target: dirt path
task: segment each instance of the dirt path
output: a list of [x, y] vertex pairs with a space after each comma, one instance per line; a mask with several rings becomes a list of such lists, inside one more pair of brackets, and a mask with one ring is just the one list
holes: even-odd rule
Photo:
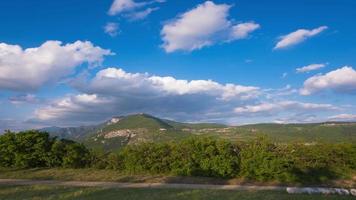
[[222, 185], [200, 184], [183, 184], [161, 183], [130, 183], [108, 182], [103, 182], [81, 181], [70, 181], [48, 180], [37, 180], [15, 179], [0, 179], [0, 186], [3, 185], [49, 185], [62, 186], [85, 187], [94, 187], [117, 188], [166, 188], [189, 189], [208, 189], [231, 190], [286, 190], [286, 187], [278, 186], [256, 186], [234, 185]]
[[228, 190], [247, 190], [255, 191], [262, 190], [285, 191], [289, 193], [325, 194], [350, 195], [356, 196], [356, 190], [354, 189], [333, 188], [313, 187], [295, 187], [273, 186], [258, 186], [236, 185], [223, 185], [201, 184], [184, 184], [162, 183], [130, 183], [108, 182], [102, 182], [80, 181], [71, 181], [49, 180], [38, 180], [16, 179], [0, 179], [0, 185], [43, 185], [63, 186], [78, 187], [93, 187], [116, 188], [153, 188], [157, 189], [162, 188], [190, 189], [205, 189]]

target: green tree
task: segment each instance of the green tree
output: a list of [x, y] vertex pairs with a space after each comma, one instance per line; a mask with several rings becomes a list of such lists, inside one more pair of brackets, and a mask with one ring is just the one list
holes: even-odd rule
[[10, 167], [14, 165], [15, 157], [17, 149], [16, 141], [16, 137], [15, 133], [8, 131], [6, 131], [5, 134], [1, 135], [0, 138], [0, 166], [5, 167]]
[[63, 167], [70, 168], [82, 168], [87, 167], [90, 162], [90, 153], [88, 149], [82, 144], [76, 143], [72, 143], [74, 144], [70, 144], [66, 145], [66, 155], [64, 155], [63, 160]]
[[49, 153], [54, 140], [50, 138], [48, 133], [33, 130], [29, 131], [21, 132], [16, 134], [16, 148], [15, 152], [14, 165], [17, 167], [25, 168], [38, 167], [46, 167], [48, 159], [50, 154]]

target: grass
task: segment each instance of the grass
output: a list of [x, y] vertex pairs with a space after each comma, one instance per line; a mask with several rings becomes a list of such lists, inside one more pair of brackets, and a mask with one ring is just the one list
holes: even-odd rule
[[[138, 174], [132, 175], [113, 170], [102, 170], [90, 168], [80, 169], [51, 168], [19, 169], [8, 169], [0, 168], [0, 179], [22, 179], [45, 180], [62, 180], [69, 181], [73, 180], [78, 181], [97, 181], [120, 182], [149, 183], [179, 183], [202, 184], [235, 184], [258, 185], [281, 185], [302, 186], [302, 184], [292, 183], [288, 184], [275, 182], [256, 182], [239, 179], [228, 179], [204, 177], [187, 177], [171, 176], [164, 174], [160, 175]], [[356, 187], [356, 176], [352, 179], [344, 180], [337, 180], [330, 182], [324, 182], [322, 185], [318, 184], [318, 186], [333, 186], [350, 188], [351, 187]], [[313, 186], [312, 184], [308, 184], [308, 186]]]
[[283, 191], [234, 191], [212, 190], [201, 190], [179, 189], [117, 189], [95, 188], [84, 187], [78, 188], [58, 186], [52, 186], [35, 185], [31, 186], [0, 186], [0, 199], [3, 200], [31, 199], [36, 200], [58, 200], [83, 199], [87, 200], [94, 199], [102, 199], [109, 200], [113, 199], [128, 200], [133, 200], [137, 199], [142, 200], [168, 200], [172, 199], [177, 200], [199, 200], [197, 199], [212, 200], [219, 199], [226, 200], [230, 199], [249, 200], [258, 200], [262, 199], [269, 200], [318, 200], [342, 200], [355, 199], [351, 196], [318, 195], [296, 194], [289, 194]]

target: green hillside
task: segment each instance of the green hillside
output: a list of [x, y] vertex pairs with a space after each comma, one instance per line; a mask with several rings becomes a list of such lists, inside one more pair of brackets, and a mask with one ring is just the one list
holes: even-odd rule
[[313, 141], [336, 142], [345, 142], [356, 141], [356, 123], [332, 122], [328, 122], [324, 123], [298, 124], [258, 124], [248, 125], [236, 127], [236, 131], [244, 135], [259, 134], [265, 134], [278, 141], [304, 141], [309, 142]]
[[276, 142], [291, 142], [296, 141], [309, 143], [316, 142], [356, 142], [356, 123], [336, 122], [315, 123], [307, 124], [275, 124], [271, 123], [236, 126], [230, 126], [213, 123], [185, 123], [162, 119], [146, 114], [136, 114], [120, 117], [115, 117], [104, 123], [94, 126], [63, 128], [53, 127], [42, 129], [51, 133], [52, 135], [84, 142], [84, 143], [93, 148], [106, 150], [119, 149], [123, 146], [145, 142], [160, 142], [178, 140], [193, 136], [202, 136], [221, 138], [233, 141], [242, 141], [255, 138], [261, 135], [266, 135]]
[[155, 130], [163, 128], [166, 129], [172, 129], [173, 127], [164, 121], [160, 119], [147, 114], [134, 114], [136, 115], [131, 115], [124, 117], [117, 122], [106, 126], [103, 129], [103, 131], [110, 131], [124, 129], [130, 129], [145, 128], [149, 130]]
[[213, 128], [223, 128], [228, 127], [227, 125], [215, 123], [186, 123], [178, 122], [170, 120], [163, 120], [163, 121], [172, 126], [176, 129], [182, 129], [187, 128], [196, 129]]
[[192, 134], [181, 131], [179, 128], [178, 128], [173, 125], [168, 123], [165, 121], [147, 114], [136, 114], [123, 117], [119, 117], [115, 123], [109, 123], [92, 135], [85, 140], [85, 143], [92, 147], [96, 149], [110, 150], [114, 149], [118, 149], [129, 144], [136, 144], [142, 142], [161, 142], [173, 140], [177, 140], [182, 139], [187, 137]]

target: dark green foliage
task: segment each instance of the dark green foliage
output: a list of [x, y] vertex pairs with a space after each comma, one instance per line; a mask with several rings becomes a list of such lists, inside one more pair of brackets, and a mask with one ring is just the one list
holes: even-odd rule
[[122, 170], [132, 173], [147, 173], [158, 174], [160, 173], [187, 176], [232, 177], [241, 177], [253, 180], [265, 181], [270, 180], [276, 180], [284, 182], [319, 183], [337, 178], [350, 176], [354, 171], [356, 167], [356, 145], [352, 144], [297, 143], [281, 144], [274, 143], [263, 137], [247, 142], [236, 144], [222, 140], [218, 140], [202, 137], [204, 138], [193, 138], [181, 141], [168, 143], [149, 143], [125, 147], [116, 157], [116, 161]]
[[168, 144], [164, 144], [144, 143], [146, 144], [128, 146], [121, 151], [120, 155], [123, 159], [123, 166], [125, 170], [132, 173], [137, 172], [162, 173], [166, 173], [170, 171], [169, 165], [171, 160], [170, 159], [170, 152], [171, 148]]
[[0, 166], [9, 167], [13, 166], [13, 165], [15, 161], [16, 141], [16, 139], [15, 134], [10, 132], [6, 132], [4, 135], [0, 136]]
[[98, 150], [91, 150], [90, 155], [90, 166], [97, 169], [102, 169], [111, 168], [109, 167], [108, 166], [108, 162], [109, 160], [107, 154], [105, 152]]
[[233, 146], [231, 143], [205, 138], [194, 138], [175, 143], [167, 143], [159, 144], [149, 143], [127, 147], [119, 154], [121, 155], [124, 169], [130, 172], [167, 173], [178, 175], [191, 176], [202, 176], [225, 177], [233, 177], [238, 171], [238, 164], [239, 160], [237, 147]]
[[109, 169], [118, 170], [122, 170], [123, 168], [123, 162], [122, 162], [123, 160], [121, 156], [119, 154], [115, 153], [109, 153], [107, 157], [107, 167], [105, 168]]
[[239, 167], [239, 163], [238, 148], [230, 143], [222, 140], [214, 140], [210, 138], [194, 138], [185, 140], [177, 144], [173, 145], [171, 166], [173, 172], [178, 175], [202, 176], [225, 177], [232, 177], [238, 173]]
[[279, 154], [278, 147], [274, 144], [270, 142], [265, 138], [261, 137], [256, 140], [242, 144], [241, 145], [241, 167], [240, 176], [252, 179], [259, 180], [271, 180], [275, 179], [279, 180], [283, 180], [286, 178], [289, 167], [290, 162]]
[[29, 168], [42, 167], [72, 167], [74, 168], [83, 167], [87, 165], [89, 158], [89, 152], [84, 145], [68, 140], [59, 140], [56, 138], [51, 138], [48, 133], [32, 130], [27, 131], [16, 133], [8, 132], [0, 136], [0, 166], [3, 167]]
[[47, 165], [47, 161], [49, 157], [49, 153], [51, 149], [51, 145], [53, 144], [53, 140], [50, 138], [48, 133], [43, 133], [36, 131], [26, 131], [15, 135], [16, 144], [14, 165], [18, 167], [25, 168], [40, 167], [44, 167]]
[[204, 137], [195, 137], [174, 142], [156, 143], [144, 143], [123, 147], [118, 153], [89, 150], [83, 145], [69, 140], [61, 140], [49, 137], [47, 133], [35, 131], [24, 131], [26, 132], [14, 133], [8, 132], [0, 136], [0, 167], [32, 168], [37, 167], [54, 167], [77, 168], [91, 167], [99, 169], [113, 169], [125, 173], [148, 174], [164, 174], [186, 176], [202, 176], [227, 178], [232, 177], [240, 177], [258, 181], [275, 180], [283, 182], [314, 183], [321, 183], [325, 181], [353, 176], [356, 169], [356, 145], [352, 143], [327, 144], [323, 143], [275, 143], [263, 137], [246, 142], [236, 144], [228, 141]]
[[63, 167], [72, 168], [81, 168], [85, 167], [89, 164], [90, 154], [88, 149], [82, 144], [77, 143], [73, 143], [73, 144], [66, 146], [66, 154], [63, 158]]
[[55, 140], [55, 141], [52, 145], [49, 158], [48, 159], [48, 166], [51, 167], [59, 167], [63, 165], [63, 158], [68, 155], [67, 148], [69, 145], [73, 145], [75, 142], [68, 140], [63, 139], [61, 140]]

